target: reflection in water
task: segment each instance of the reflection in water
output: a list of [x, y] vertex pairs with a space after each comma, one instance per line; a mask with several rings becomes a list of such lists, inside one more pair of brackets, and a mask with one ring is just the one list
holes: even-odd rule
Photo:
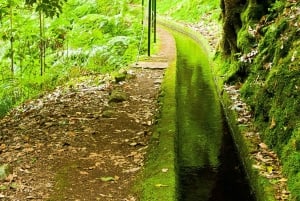
[[[218, 166], [219, 166], [219, 155], [222, 138], [222, 119], [219, 104], [211, 82], [210, 72], [200, 66], [207, 66], [208, 62], [203, 55], [204, 54], [197, 44], [190, 41], [188, 46], [192, 53], [187, 51], [178, 52], [177, 67], [177, 99], [178, 137], [178, 163], [180, 183], [185, 185], [179, 186], [182, 192], [181, 200], [191, 201], [197, 197], [201, 200], [208, 200], [210, 194], [215, 184]], [[185, 45], [187, 41], [184, 43], [179, 43], [176, 45]], [[184, 47], [178, 47], [179, 50], [186, 48]], [[199, 55], [199, 57], [191, 56], [193, 55]], [[196, 191], [193, 193], [190, 191]]]
[[177, 72], [177, 93], [178, 115], [178, 130], [180, 134], [177, 139], [181, 142], [179, 146], [179, 152], [178, 152], [181, 164], [188, 167], [198, 167], [207, 166], [218, 167], [218, 155], [222, 136], [222, 132], [220, 112], [220, 107], [218, 103], [214, 92], [211, 85], [208, 84], [210, 80], [202, 79], [209, 76], [206, 72], [202, 71], [200, 58], [198, 61], [194, 59], [192, 62], [188, 62], [188, 58], [183, 57], [179, 53], [182, 68], [178, 67]]
[[[193, 41], [176, 35], [177, 49], [177, 81], [176, 85], [177, 111], [177, 154], [179, 185], [179, 201], [231, 201], [238, 200], [249, 201], [253, 199], [243, 199], [248, 196], [235, 198], [235, 195], [226, 195], [226, 185], [235, 186], [234, 182], [228, 183], [223, 179], [222, 174], [232, 174], [225, 169], [229, 166], [224, 165], [224, 159], [228, 156], [225, 150], [227, 145], [223, 144], [225, 137], [231, 136], [227, 133], [223, 132], [224, 127], [221, 109], [215, 90], [214, 90], [208, 62], [205, 52]], [[235, 161], [229, 161], [229, 163], [233, 162], [234, 166], [232, 172], [234, 172], [239, 160]], [[233, 147], [231, 140], [230, 147]], [[231, 176], [233, 181], [235, 176]], [[217, 194], [221, 195], [218, 198]]]
[[204, 201], [209, 200], [210, 195], [212, 189], [215, 184], [216, 179], [217, 176], [216, 171], [214, 171], [211, 167], [193, 168], [184, 167], [179, 170], [179, 175], [180, 181], [181, 187], [180, 185], [181, 190], [180, 201]]

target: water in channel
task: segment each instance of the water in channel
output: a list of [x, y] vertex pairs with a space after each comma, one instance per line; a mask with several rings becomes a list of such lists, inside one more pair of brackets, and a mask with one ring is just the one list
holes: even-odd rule
[[222, 109], [218, 100], [216, 92], [214, 88], [212, 76], [208, 62], [207, 55], [201, 47], [191, 39], [180, 34], [175, 34], [177, 49], [177, 77], [176, 88], [177, 110], [177, 161], [179, 201], [255, 201], [250, 191], [243, 172], [243, 169], [238, 159], [237, 153], [226, 123], [222, 115]]

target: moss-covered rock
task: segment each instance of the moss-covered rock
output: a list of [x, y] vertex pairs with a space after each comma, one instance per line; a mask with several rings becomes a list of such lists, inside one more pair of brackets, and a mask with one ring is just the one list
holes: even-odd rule
[[111, 94], [109, 99], [109, 103], [117, 103], [122, 102], [127, 100], [128, 98], [126, 93], [119, 90], [113, 90]]
[[113, 116], [114, 114], [115, 116], [115, 111], [111, 109], [106, 109], [108, 110], [104, 110], [102, 113], [102, 117], [105, 118], [112, 118]]

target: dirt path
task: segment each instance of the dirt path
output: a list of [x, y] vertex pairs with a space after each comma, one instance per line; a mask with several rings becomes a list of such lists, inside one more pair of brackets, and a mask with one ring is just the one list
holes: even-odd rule
[[158, 109], [157, 99], [165, 67], [174, 57], [175, 47], [173, 38], [166, 32], [159, 28], [159, 35], [161, 42], [161, 50], [158, 55], [151, 57], [148, 61], [139, 63], [127, 71], [127, 80], [116, 83], [109, 75], [84, 76], [68, 86], [57, 88], [54, 92], [47, 94], [40, 98], [26, 103], [22, 106], [14, 110], [4, 118], [0, 120], [0, 165], [9, 164], [8, 176], [0, 182], [0, 200], [76, 200], [131, 201], [137, 200], [131, 190], [137, 175], [144, 165], [144, 158], [152, 131]]

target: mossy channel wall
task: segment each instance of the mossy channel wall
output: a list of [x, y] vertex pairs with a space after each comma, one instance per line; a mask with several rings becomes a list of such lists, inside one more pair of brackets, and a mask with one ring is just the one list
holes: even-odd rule
[[[259, 175], [258, 171], [253, 167], [254, 162], [251, 156], [252, 146], [242, 134], [242, 133], [246, 132], [247, 128], [238, 126], [237, 121], [237, 115], [234, 110], [229, 109], [232, 104], [232, 102], [228, 95], [222, 89], [223, 86], [215, 78], [215, 86], [224, 109], [225, 114], [227, 119], [236, 145], [240, 155], [241, 160], [243, 164], [252, 189], [256, 196], [258, 201], [274, 201], [276, 197], [274, 197], [276, 189], [272, 188], [275, 187], [265, 178]], [[210, 62], [211, 68], [214, 65], [217, 65], [212, 62], [212, 57], [213, 53], [210, 49], [205, 39], [201, 35], [186, 27], [182, 25], [171, 22], [165, 21], [158, 22], [169, 29], [176, 31], [185, 35], [193, 39], [203, 47], [206, 52]]]

